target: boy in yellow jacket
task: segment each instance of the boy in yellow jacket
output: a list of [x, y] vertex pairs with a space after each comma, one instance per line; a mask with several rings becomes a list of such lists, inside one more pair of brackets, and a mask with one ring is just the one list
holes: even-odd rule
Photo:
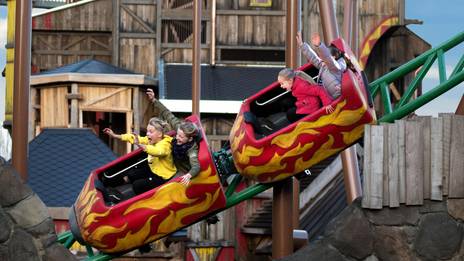
[[107, 128], [103, 130], [107, 135], [136, 145], [140, 147], [148, 154], [147, 161], [142, 163], [134, 169], [132, 169], [130, 174], [125, 177], [125, 180], [131, 181], [135, 194], [140, 194], [165, 183], [174, 176], [176, 172], [176, 168], [173, 161], [172, 153], [172, 137], [164, 134], [165, 127], [167, 126], [167, 123], [155, 117], [150, 119], [147, 128], [147, 136], [140, 136], [132, 134], [115, 134], [111, 129]]

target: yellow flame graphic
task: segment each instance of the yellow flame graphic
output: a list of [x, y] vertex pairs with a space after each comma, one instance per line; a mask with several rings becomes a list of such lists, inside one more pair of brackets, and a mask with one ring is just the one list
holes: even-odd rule
[[296, 128], [289, 133], [282, 134], [275, 137], [271, 142], [271, 144], [275, 144], [280, 147], [284, 149], [286, 149], [293, 145], [295, 141], [298, 137], [299, 135], [306, 134], [316, 135], [321, 133], [317, 131], [312, 129], [311, 128], [307, 122], [302, 122], [297, 124]]
[[[155, 210], [163, 209], [173, 202], [186, 204], [190, 204], [197, 199], [191, 199], [187, 197], [185, 192], [186, 188], [183, 184], [175, 182], [164, 185], [154, 194], [151, 197], [137, 201], [125, 210], [124, 215], [126, 215], [135, 210], [142, 208], [150, 209]], [[171, 193], [175, 191], [178, 193]]]
[[313, 155], [308, 161], [305, 161], [301, 158], [297, 160], [295, 164], [295, 170], [296, 168], [299, 172], [300, 171], [304, 170], [307, 166], [311, 166], [316, 163], [341, 150], [343, 148], [332, 148], [332, 147], [334, 143], [334, 137], [330, 134], [329, 137], [328, 141], [323, 144]]
[[350, 144], [356, 140], [361, 137], [364, 130], [365, 125], [363, 124], [358, 126], [349, 132], [342, 132], [344, 144]]
[[239, 129], [242, 123], [243, 119], [243, 115], [241, 113], [236, 120], [230, 132], [230, 136], [229, 139], [232, 140], [236, 133]]
[[256, 157], [260, 155], [261, 155], [264, 150], [264, 148], [259, 148], [259, 149], [249, 145], [244, 145], [242, 149], [242, 152], [238, 151], [236, 153], [236, 157], [235, 159], [241, 164], [247, 165], [248, 164], [251, 157]]
[[263, 173], [267, 173], [281, 170], [286, 168], [286, 164], [281, 165], [281, 159], [282, 157], [276, 153], [274, 155], [269, 162], [264, 165], [257, 166], [251, 165], [244, 168], [244, 173], [246, 173], [249, 175], [258, 175]]
[[232, 151], [236, 151], [237, 150], [240, 143], [244, 137], [245, 133], [243, 130], [238, 136], [239, 137], [233, 137], [233, 142], [232, 140], [231, 147]]
[[211, 175], [212, 171], [211, 167], [209, 164], [208, 169], [205, 170], [200, 172], [197, 177], [191, 180], [190, 184], [214, 184], [219, 182], [218, 176], [216, 175]]
[[151, 230], [152, 220], [156, 215], [152, 215], [154, 216], [149, 217], [147, 221], [141, 229], [134, 233], [130, 231], [127, 232], [127, 234], [117, 239], [117, 240], [116, 244], [114, 248], [108, 249], [108, 252], [116, 252], [129, 249], [134, 247], [135, 246], [140, 246], [150, 241], [147, 238], [150, 233]]
[[363, 116], [366, 111], [366, 107], [365, 106], [361, 106], [361, 107], [355, 110], [345, 110], [340, 112], [337, 117], [333, 122], [334, 125], [343, 126], [348, 126], [352, 125], [360, 120]]
[[105, 248], [108, 246], [102, 243], [101, 242], [103, 237], [109, 234], [116, 233], [118, 233], [125, 230], [127, 226], [127, 224], [125, 224], [119, 228], [107, 225], [102, 225], [98, 227], [91, 233], [89, 237], [93, 239], [93, 243], [95, 247], [101, 248]]
[[158, 234], [165, 234], [182, 227], [186, 225], [181, 222], [182, 218], [183, 218], [189, 215], [206, 211], [217, 199], [220, 194], [220, 190], [216, 190], [213, 196], [209, 193], [205, 193], [206, 197], [204, 201], [199, 204], [194, 205], [180, 210], [176, 212], [170, 210], [169, 216], [162, 221], [158, 229], [158, 233], [152, 236], [149, 240], [153, 240], [161, 236]]
[[88, 228], [91, 224], [92, 223], [97, 221], [96, 219], [100, 217], [104, 217], [108, 215], [110, 211], [110, 210], [105, 211], [107, 212], [101, 213], [91, 213], [85, 217], [83, 225], [84, 228]]

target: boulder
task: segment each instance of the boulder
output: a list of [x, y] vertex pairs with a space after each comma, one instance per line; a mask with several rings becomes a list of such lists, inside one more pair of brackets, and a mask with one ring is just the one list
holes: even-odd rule
[[337, 248], [342, 254], [359, 259], [365, 258], [372, 254], [373, 250], [374, 235], [370, 224], [359, 205], [359, 201], [349, 206], [344, 210], [327, 226], [326, 235], [331, 245]]
[[23, 184], [18, 175], [14, 169], [11, 165], [7, 164], [0, 167], [0, 206], [6, 207], [13, 205], [26, 198], [33, 194], [32, 190], [27, 186]]
[[461, 245], [463, 234], [463, 228], [446, 213], [431, 213], [423, 216], [421, 221], [420, 221], [418, 233], [414, 242], [414, 248], [416, 252], [427, 260], [450, 259], [454, 255]]

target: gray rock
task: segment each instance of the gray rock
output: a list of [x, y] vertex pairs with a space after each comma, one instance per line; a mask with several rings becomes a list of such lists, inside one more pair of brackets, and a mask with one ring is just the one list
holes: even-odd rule
[[381, 210], [374, 211], [368, 210], [365, 211], [368, 218], [370, 222], [376, 225], [382, 226], [383, 225], [390, 226], [413, 225], [417, 224], [420, 216], [419, 213], [419, 207], [408, 206], [408, 207], [402, 205], [397, 208], [391, 208], [385, 207]]
[[46, 220], [50, 218], [47, 209], [45, 205], [35, 193], [33, 195], [21, 201], [11, 208], [6, 209], [7, 213], [11, 216], [14, 222], [23, 228], [29, 228], [37, 226]]
[[8, 247], [6, 246], [0, 245], [0, 260], [5, 261], [10, 261], [10, 259], [8, 255]]
[[42, 235], [51, 234], [55, 234], [55, 226], [53, 222], [52, 218], [49, 217], [45, 219], [45, 220], [38, 224], [34, 226], [29, 227], [26, 229], [25, 230], [30, 233], [35, 237]]
[[368, 256], [368, 257], [363, 260], [365, 261], [379, 261], [379, 259], [374, 255], [370, 255], [372, 256]]
[[55, 243], [48, 247], [45, 251], [45, 255], [43, 259], [43, 261], [76, 261], [77, 259], [70, 251], [63, 246], [57, 243]]
[[377, 257], [381, 260], [388, 260], [405, 261], [416, 260], [414, 253], [409, 247], [408, 242], [408, 236], [403, 229], [398, 227], [383, 226], [381, 227], [376, 227], [374, 231], [375, 231], [375, 237], [374, 250]]
[[342, 255], [335, 249], [329, 245], [324, 241], [315, 241], [317, 242], [312, 242], [307, 246], [294, 253], [294, 254], [284, 258], [278, 260], [287, 261], [313, 260], [324, 261], [345, 261], [349, 260]]
[[447, 212], [447, 206], [446, 201], [436, 201], [424, 200], [423, 204], [424, 205], [420, 206], [420, 213], [424, 214], [427, 213], [446, 212]]
[[372, 254], [373, 250], [374, 235], [370, 224], [359, 206], [359, 202], [352, 204], [344, 210], [333, 220], [328, 224], [326, 231], [326, 236], [331, 244], [339, 250], [342, 254], [359, 259], [363, 259]]
[[464, 199], [448, 199], [448, 213], [454, 218], [459, 220], [464, 221]]
[[20, 179], [18, 175], [11, 165], [4, 165], [3, 168], [0, 168], [0, 205], [4, 207], [10, 206], [32, 195], [32, 190], [28, 186], [23, 184]]
[[18, 228], [15, 229], [11, 238], [8, 244], [8, 255], [11, 260], [15, 260], [40, 261], [39, 255], [34, 243], [33, 237], [23, 230]]
[[0, 243], [2, 243], [8, 240], [9, 237], [13, 227], [13, 224], [10, 218], [4, 211], [2, 207], [0, 207]]
[[415, 241], [414, 242], [414, 247], [417, 253], [428, 260], [446, 259], [450, 259], [460, 247], [463, 235], [463, 229], [446, 213], [433, 213], [424, 215], [419, 225], [419, 230]]

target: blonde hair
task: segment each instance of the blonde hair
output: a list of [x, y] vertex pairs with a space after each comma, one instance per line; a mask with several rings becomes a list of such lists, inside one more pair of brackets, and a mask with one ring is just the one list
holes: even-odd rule
[[294, 78], [296, 75], [294, 70], [290, 68], [285, 68], [283, 69], [279, 72], [278, 77], [280, 77], [284, 78], [288, 80], [294, 79]]
[[164, 134], [168, 125], [167, 122], [164, 121], [156, 117], [154, 117], [149, 120], [148, 125], [153, 126], [156, 130], [160, 131], [164, 136]]

